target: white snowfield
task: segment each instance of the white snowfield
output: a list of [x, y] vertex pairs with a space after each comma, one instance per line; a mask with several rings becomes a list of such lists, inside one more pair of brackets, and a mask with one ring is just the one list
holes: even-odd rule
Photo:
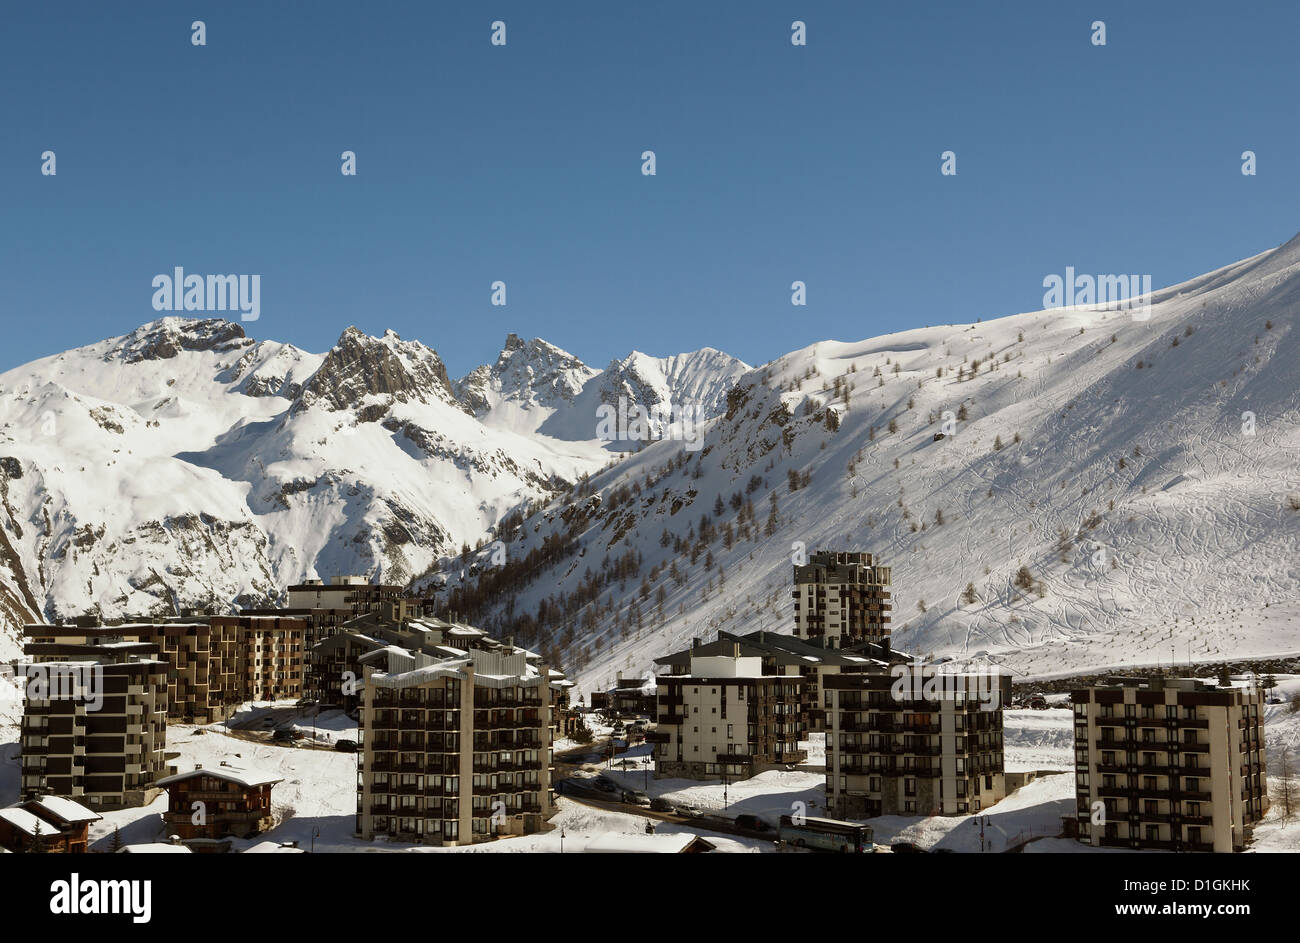
[[[1300, 333], [1300, 237], [1279, 248], [1154, 294], [1148, 321], [1103, 308], [1052, 309], [964, 325], [935, 326], [857, 342], [825, 341], [743, 374], [729, 395], [727, 413], [709, 423], [702, 448], [673, 468], [682, 444], [659, 441], [593, 478], [595, 494], [544, 508], [525, 523], [523, 550], [554, 534], [576, 539], [576, 553], [541, 571], [508, 601], [513, 613], [535, 614], [542, 600], [562, 601], [607, 559], [633, 552], [643, 561], [637, 577], [603, 586], [597, 599], [549, 625], [538, 645], [578, 627], [565, 663], [586, 694], [653, 668], [653, 659], [718, 631], [792, 631], [791, 565], [803, 550], [866, 549], [892, 568], [894, 646], [905, 651], [966, 656], [986, 652], [1022, 679], [1121, 666], [1202, 663], [1300, 652]], [[505, 629], [504, 600], [480, 620], [489, 629]], [[674, 550], [677, 540], [698, 547], [696, 554]], [[702, 516], [714, 534], [699, 540]]]

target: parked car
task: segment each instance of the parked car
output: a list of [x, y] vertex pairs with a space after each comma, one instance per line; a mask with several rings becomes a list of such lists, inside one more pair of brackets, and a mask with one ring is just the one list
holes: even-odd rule
[[650, 809], [654, 811], [665, 813], [672, 813], [676, 811], [674, 805], [668, 800], [662, 797], [655, 797], [650, 802]]
[[925, 853], [925, 850], [921, 848], [917, 845], [911, 842], [897, 842], [890, 845], [891, 853]]
[[757, 815], [745, 813], [737, 816], [734, 821], [736, 826], [742, 828], [752, 831], [763, 832], [768, 831], [770, 827], [760, 818]]
[[296, 701], [296, 707], [302, 708], [312, 706], [316, 704], [315, 699], [303, 698]]
[[279, 728], [274, 731], [273, 736], [273, 742], [292, 742], [299, 738], [297, 733], [288, 728]]
[[598, 777], [593, 780], [592, 785], [597, 789], [603, 792], [610, 793], [618, 793], [618, 788], [615, 783], [603, 777]]
[[681, 815], [689, 817], [700, 817], [704, 815], [703, 811], [697, 807], [688, 803], [679, 803], [675, 804], [674, 811]]
[[335, 742], [335, 750], [341, 752], [348, 752], [355, 753], [358, 749], [358, 745], [356, 741], [351, 739], [340, 739]]
[[640, 806], [650, 806], [651, 802], [650, 798], [646, 793], [636, 790], [624, 790], [622, 796], [623, 802]]

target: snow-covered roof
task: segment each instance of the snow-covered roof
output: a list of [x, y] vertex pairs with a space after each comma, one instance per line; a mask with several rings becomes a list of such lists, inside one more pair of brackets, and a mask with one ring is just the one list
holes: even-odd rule
[[381, 655], [385, 654], [390, 655], [396, 655], [407, 657], [411, 654], [408, 650], [399, 646], [389, 644], [358, 656], [358, 662], [366, 662], [377, 659]]
[[179, 773], [157, 780], [156, 785], [162, 787], [198, 776], [211, 776], [239, 784], [246, 787], [252, 787], [283, 782], [283, 777], [272, 773], [228, 765], [224, 763], [218, 767], [197, 767], [190, 771]]
[[28, 811], [19, 807], [0, 808], [0, 817], [12, 826], [30, 836], [35, 836], [38, 830], [47, 835], [57, 833], [57, 828]]
[[67, 798], [56, 796], [44, 796], [32, 801], [41, 807], [63, 821], [71, 823], [94, 821], [101, 819], [100, 815], [76, 802]]
[[190, 854], [192, 850], [184, 845], [164, 843], [139, 843], [141, 844], [128, 845], [121, 848], [118, 853], [175, 853]]

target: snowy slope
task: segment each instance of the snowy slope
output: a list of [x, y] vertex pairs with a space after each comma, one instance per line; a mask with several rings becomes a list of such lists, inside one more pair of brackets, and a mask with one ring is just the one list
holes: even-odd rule
[[[757, 628], [789, 631], [791, 560], [799, 547], [869, 549], [893, 568], [896, 644], [909, 650], [960, 654], [988, 651], [1015, 671], [1038, 676], [1106, 665], [1214, 659], [1300, 651], [1300, 336], [1295, 332], [1300, 283], [1300, 239], [1154, 295], [1149, 321], [1097, 308], [1053, 309], [973, 324], [929, 327], [859, 342], [824, 341], [748, 372], [731, 388], [725, 413], [709, 424], [703, 451], [686, 454], [680, 442], [657, 442], [592, 480], [593, 492], [566, 496], [525, 523], [513, 560], [548, 537], [567, 547], [556, 562], [510, 573], [510, 619], [501, 605], [464, 596], [457, 608], [489, 624], [512, 627], [531, 644], [558, 647], [588, 691], [623, 673], [645, 672], [654, 658], [698, 635]], [[634, 561], [615, 574], [610, 561], [624, 554]], [[809, 480], [792, 492], [791, 472]]]

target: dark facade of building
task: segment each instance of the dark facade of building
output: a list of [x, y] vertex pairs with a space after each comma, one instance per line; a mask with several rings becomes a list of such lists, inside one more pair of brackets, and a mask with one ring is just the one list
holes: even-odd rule
[[[23, 666], [28, 679], [20, 738], [22, 765], [20, 792], [26, 799], [54, 793], [100, 809], [142, 804], [149, 799], [156, 779], [165, 773], [167, 697], [167, 664], [157, 658], [154, 644], [99, 639], [95, 645], [31, 642], [28, 647], [39, 651], [40, 662]], [[45, 686], [31, 681], [34, 674], [50, 682]]]
[[829, 676], [825, 681], [827, 702], [826, 791], [828, 808], [835, 817], [861, 819], [887, 814], [927, 815], [978, 812], [1006, 796], [1003, 744], [1003, 707], [1011, 697], [1010, 675], [945, 674], [924, 666], [910, 670], [918, 680], [900, 691], [902, 676], [896, 669]]

